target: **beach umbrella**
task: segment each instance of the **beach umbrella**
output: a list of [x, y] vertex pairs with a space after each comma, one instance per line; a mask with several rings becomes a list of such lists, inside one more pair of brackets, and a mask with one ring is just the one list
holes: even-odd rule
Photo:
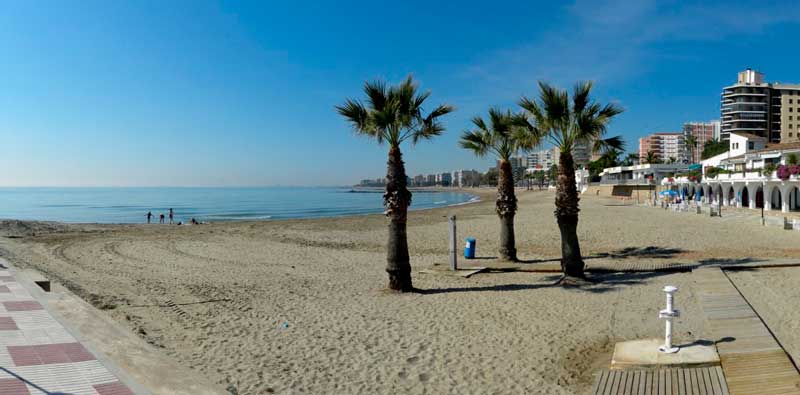
[[659, 194], [663, 196], [668, 196], [673, 197], [678, 195], [678, 193], [676, 191], [672, 190], [665, 190], [659, 193]]

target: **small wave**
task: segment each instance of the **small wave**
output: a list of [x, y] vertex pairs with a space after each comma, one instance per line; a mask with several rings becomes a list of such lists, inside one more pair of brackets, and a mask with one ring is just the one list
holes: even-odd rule
[[440, 204], [444, 204], [448, 202], [445, 200], [441, 200], [443, 201], [437, 201], [433, 203], [438, 205]]
[[259, 220], [264, 220], [273, 218], [273, 216], [269, 215], [260, 216], [256, 215], [252, 216], [227, 216], [221, 215], [219, 216], [215, 215], [208, 216], [197, 216], [205, 220], [213, 222], [214, 221], [236, 221]]

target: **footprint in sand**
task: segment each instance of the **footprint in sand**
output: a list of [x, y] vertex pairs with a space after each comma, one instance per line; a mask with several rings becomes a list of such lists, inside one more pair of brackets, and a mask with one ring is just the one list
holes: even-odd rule
[[407, 358], [407, 363], [413, 364], [417, 362], [419, 359], [419, 357], [415, 356]]

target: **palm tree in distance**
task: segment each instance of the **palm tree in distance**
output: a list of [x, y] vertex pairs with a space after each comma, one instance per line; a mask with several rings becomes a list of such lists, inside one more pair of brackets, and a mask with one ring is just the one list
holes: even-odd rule
[[652, 151], [648, 151], [644, 160], [645, 163], [650, 164], [656, 164], [660, 163], [660, 161], [656, 155], [654, 151], [650, 150]]
[[539, 97], [535, 99], [523, 97], [518, 104], [528, 113], [529, 122], [519, 137], [523, 148], [529, 149], [546, 139], [559, 149], [559, 160], [555, 202], [555, 213], [561, 236], [561, 264], [563, 273], [562, 282], [568, 282], [584, 278], [584, 264], [581, 254], [577, 231], [579, 208], [579, 199], [575, 179], [575, 171], [572, 151], [577, 144], [590, 144], [593, 151], [623, 150], [624, 144], [619, 136], [603, 138], [611, 120], [624, 110], [614, 104], [599, 105], [590, 98], [592, 85], [589, 81], [576, 84], [571, 97], [567, 91], [556, 88], [544, 82], [539, 82]]
[[628, 153], [625, 158], [624, 162], [626, 166], [630, 166], [636, 164], [634, 163], [638, 163], [640, 159], [637, 153]]
[[698, 143], [696, 137], [693, 135], [689, 135], [685, 138], [684, 143], [687, 149], [688, 148], [690, 156], [689, 159], [689, 163], [694, 163], [694, 153]]
[[412, 194], [407, 188], [407, 178], [400, 148], [402, 143], [410, 140], [412, 145], [439, 135], [445, 130], [439, 119], [455, 109], [448, 105], [440, 105], [425, 116], [422, 106], [431, 92], [419, 92], [413, 77], [409, 76], [398, 85], [389, 87], [382, 81], [366, 82], [363, 88], [366, 99], [366, 105], [358, 100], [346, 99], [345, 103], [336, 107], [337, 112], [351, 124], [356, 134], [374, 139], [380, 144], [387, 143], [389, 147], [385, 191], [383, 198], [386, 216], [389, 217], [386, 270], [389, 276], [389, 289], [407, 292], [413, 289], [406, 231], [407, 213], [408, 207], [411, 203]]
[[517, 199], [515, 195], [513, 170], [509, 159], [518, 152], [520, 147], [515, 135], [516, 129], [525, 124], [525, 117], [519, 114], [514, 114], [509, 111], [503, 112], [492, 107], [489, 111], [489, 121], [488, 125], [480, 116], [473, 117], [472, 122], [476, 129], [463, 133], [460, 142], [461, 147], [470, 150], [478, 156], [483, 157], [490, 153], [496, 155], [499, 160], [497, 190], [496, 209], [501, 225], [499, 254], [502, 259], [514, 261], [517, 259], [515, 246], [514, 223], [514, 218], [517, 208]]

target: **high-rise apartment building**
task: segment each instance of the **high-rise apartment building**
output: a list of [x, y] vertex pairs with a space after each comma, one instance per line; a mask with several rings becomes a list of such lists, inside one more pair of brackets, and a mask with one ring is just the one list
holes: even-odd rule
[[696, 146], [690, 147], [687, 143], [684, 155], [691, 163], [699, 163], [701, 159], [701, 154], [705, 143], [713, 139], [719, 139], [721, 125], [720, 121], [711, 121], [709, 122], [688, 122], [683, 125], [683, 132], [684, 142], [688, 141], [688, 137], [691, 136], [695, 138]]
[[556, 148], [550, 148], [552, 149], [542, 150], [538, 151], [529, 153], [527, 157], [527, 169], [549, 169], [553, 165], [557, 165], [559, 160], [558, 149]]
[[591, 161], [593, 160], [593, 154], [592, 150], [594, 142], [592, 141], [590, 142], [575, 142], [573, 145], [572, 154], [573, 160], [576, 165], [583, 166], [587, 165]]
[[658, 132], [639, 139], [639, 157], [643, 164], [647, 157], [648, 152], [652, 151], [658, 161], [663, 163], [670, 162], [685, 163], [688, 159], [686, 152], [684, 138], [684, 134], [679, 132]]
[[764, 82], [764, 74], [750, 69], [738, 73], [737, 84], [723, 88], [721, 99], [721, 140], [729, 140], [730, 132], [743, 132], [767, 138], [769, 142], [791, 142], [800, 141], [800, 126], [798, 120], [798, 110], [800, 110], [800, 85], [796, 84], [768, 83]]

